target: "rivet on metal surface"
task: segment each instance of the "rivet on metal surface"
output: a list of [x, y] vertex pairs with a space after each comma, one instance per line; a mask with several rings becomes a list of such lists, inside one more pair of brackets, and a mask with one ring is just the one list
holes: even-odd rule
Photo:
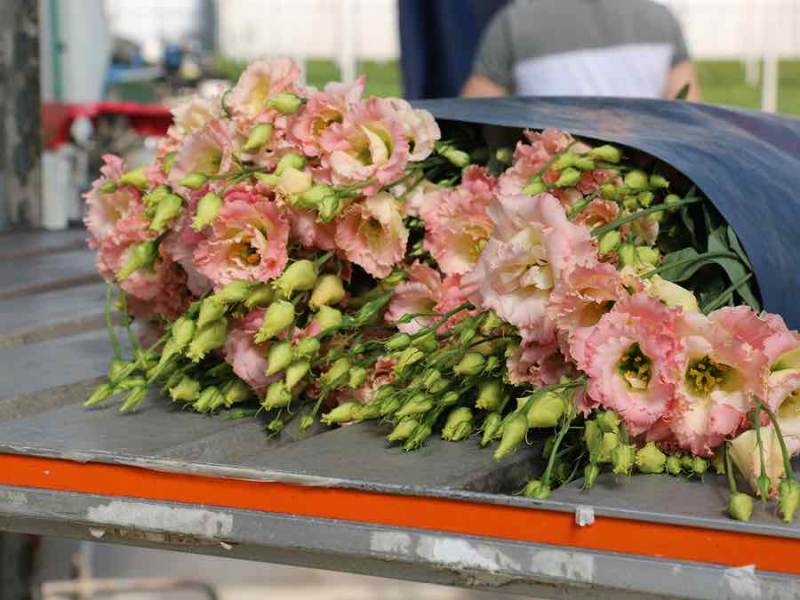
[[594, 522], [595, 516], [593, 507], [580, 505], [575, 508], [575, 523], [580, 527], [591, 526]]

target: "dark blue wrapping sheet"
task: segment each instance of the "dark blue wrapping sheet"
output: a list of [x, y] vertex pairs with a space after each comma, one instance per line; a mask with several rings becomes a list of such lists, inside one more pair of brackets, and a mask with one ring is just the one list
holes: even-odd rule
[[596, 98], [494, 98], [490, 99], [451, 99], [414, 102], [416, 106], [430, 110], [437, 119], [507, 127], [541, 129], [551, 127], [577, 135], [620, 144], [643, 151], [667, 163], [687, 176], [713, 203], [734, 228], [751, 260], [766, 311], [780, 313], [792, 328], [800, 328], [800, 119], [691, 103], [638, 99]]

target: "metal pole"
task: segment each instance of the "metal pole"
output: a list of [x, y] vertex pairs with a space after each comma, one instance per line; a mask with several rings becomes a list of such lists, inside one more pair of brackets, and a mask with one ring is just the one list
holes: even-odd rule
[[0, 229], [15, 224], [37, 227], [41, 222], [41, 137], [38, 0], [1, 0], [0, 5]]

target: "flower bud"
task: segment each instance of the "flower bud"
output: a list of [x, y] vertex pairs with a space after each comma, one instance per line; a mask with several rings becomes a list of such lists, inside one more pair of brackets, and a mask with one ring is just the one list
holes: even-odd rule
[[608, 200], [617, 201], [619, 194], [619, 188], [612, 183], [606, 183], [600, 187], [600, 194], [603, 199]]
[[548, 428], [555, 427], [560, 421], [566, 409], [566, 401], [563, 395], [556, 392], [551, 391], [543, 393], [535, 394], [535, 397], [528, 411], [527, 416], [528, 423], [531, 428]]
[[262, 343], [271, 339], [294, 323], [294, 304], [285, 300], [277, 300], [269, 305], [265, 313], [264, 318], [255, 339], [256, 343]]
[[134, 387], [127, 396], [120, 407], [120, 412], [125, 413], [134, 411], [146, 397], [148, 390], [147, 386]]
[[209, 324], [222, 318], [226, 314], [227, 307], [221, 299], [215, 295], [207, 297], [201, 301], [197, 324], [197, 328], [202, 328]]
[[339, 405], [326, 414], [321, 418], [321, 422], [327, 425], [338, 424], [348, 422], [352, 420], [353, 411], [358, 407], [358, 403], [354, 402], [346, 402]]
[[584, 471], [584, 479], [583, 488], [586, 490], [590, 489], [593, 487], [600, 472], [600, 467], [595, 463], [591, 462], [585, 466]]
[[301, 418], [299, 426], [299, 431], [304, 431], [308, 429], [313, 425], [314, 421], [314, 415], [306, 415]]
[[725, 475], [726, 473], [725, 457], [724, 454], [723, 446], [719, 446], [715, 451], [712, 457], [711, 462], [711, 466], [713, 467], [715, 474], [720, 475]]
[[91, 394], [84, 403], [85, 408], [92, 407], [100, 404], [110, 397], [114, 392], [113, 386], [109, 383], [104, 383], [93, 390]]
[[209, 192], [202, 197], [198, 203], [192, 225], [193, 230], [198, 231], [211, 224], [215, 219], [223, 203], [222, 198], [213, 192]]
[[613, 411], [608, 410], [597, 413], [596, 420], [601, 430], [605, 433], [618, 433], [621, 422], [620, 417]]
[[590, 158], [586, 157], [580, 157], [575, 160], [574, 166], [581, 171], [593, 171], [596, 167], [595, 161]]
[[100, 187], [101, 193], [105, 194], [109, 194], [114, 193], [117, 189], [117, 183], [112, 180], [106, 180]]
[[421, 422], [415, 429], [403, 445], [403, 450], [409, 452], [421, 447], [426, 439], [431, 435], [432, 431], [431, 427]]
[[120, 185], [130, 185], [144, 191], [148, 188], [148, 183], [145, 171], [145, 167], [139, 167], [123, 174], [116, 182]]
[[551, 490], [549, 486], [539, 480], [532, 480], [527, 482], [523, 490], [523, 495], [528, 498], [543, 500], [550, 496]]
[[778, 491], [779, 511], [785, 523], [791, 523], [800, 503], [800, 483], [794, 480], [786, 479], [779, 484]]
[[364, 404], [357, 404], [352, 413], [352, 420], [355, 422], [361, 422], [379, 418], [381, 415], [381, 406], [374, 402]]
[[247, 309], [251, 309], [266, 306], [272, 303], [274, 296], [274, 290], [268, 284], [257, 284], [248, 295], [244, 302]]
[[632, 170], [625, 175], [624, 180], [624, 184], [629, 188], [635, 190], [646, 190], [649, 184], [649, 180], [647, 174], [640, 170]]
[[262, 405], [267, 411], [275, 408], [283, 408], [289, 404], [291, 400], [291, 394], [290, 392], [282, 381], [277, 381], [270, 384], [267, 390], [265, 398], [262, 402]]
[[427, 391], [431, 391], [431, 388], [435, 388], [443, 379], [442, 375], [438, 370], [434, 368], [430, 368], [423, 374], [422, 385]]
[[[636, 452], [634, 445], [623, 444], [619, 444], [611, 451], [611, 459], [614, 474], [619, 475], [630, 475], [635, 460]], [[614, 434], [605, 434], [609, 436]]]
[[209, 386], [202, 390], [197, 400], [194, 402], [193, 407], [199, 412], [204, 413], [213, 411], [225, 405], [225, 398], [221, 391], [215, 386]]
[[418, 421], [412, 418], [401, 420], [387, 436], [387, 440], [390, 442], [396, 442], [408, 439], [414, 431], [419, 425]]
[[290, 196], [295, 196], [304, 192], [312, 186], [313, 181], [311, 173], [301, 170], [293, 168], [286, 168], [279, 178], [277, 186], [282, 192]]
[[536, 196], [541, 194], [547, 191], [547, 187], [542, 180], [541, 177], [534, 177], [522, 190], [523, 194], [531, 196]]
[[483, 380], [478, 387], [478, 395], [475, 404], [475, 408], [491, 411], [498, 409], [505, 396], [502, 384], [498, 379]]
[[482, 426], [482, 435], [480, 443], [481, 447], [488, 445], [490, 442], [498, 437], [502, 426], [502, 414], [498, 412], [490, 412], [485, 416]]
[[528, 426], [527, 417], [521, 413], [517, 412], [509, 416], [503, 424], [503, 431], [501, 440], [494, 454], [494, 458], [497, 462], [515, 451], [525, 438], [528, 430]]
[[113, 359], [110, 365], [107, 374], [108, 381], [115, 381], [121, 377], [123, 377], [126, 372], [130, 370], [130, 362], [120, 359]]
[[316, 210], [324, 199], [330, 197], [337, 197], [334, 189], [329, 185], [321, 183], [314, 184], [298, 195], [296, 201], [296, 205], [307, 210]]
[[397, 363], [395, 367], [395, 373], [400, 376], [406, 369], [424, 359], [425, 355], [419, 349], [412, 347], [407, 347], [400, 355]]
[[310, 361], [303, 359], [294, 362], [286, 368], [285, 375], [285, 385], [290, 391], [306, 376], [310, 369]]
[[400, 332], [395, 334], [384, 343], [384, 347], [386, 351], [391, 352], [403, 350], [409, 346], [411, 342], [411, 338], [409, 334]]
[[484, 357], [480, 353], [472, 352], [467, 352], [453, 369], [456, 374], [463, 375], [476, 375], [482, 372], [486, 362]]
[[305, 101], [301, 98], [294, 94], [289, 92], [285, 92], [276, 95], [266, 101], [265, 108], [274, 109], [285, 115], [290, 115], [295, 113], [303, 105]]
[[432, 398], [425, 394], [420, 393], [413, 396], [395, 413], [395, 416], [399, 418], [421, 415], [426, 413], [432, 409], [434, 405]]
[[593, 158], [601, 161], [615, 164], [620, 162], [622, 158], [622, 153], [620, 149], [611, 145], [603, 145], [591, 149], [588, 154]]
[[351, 364], [348, 358], [343, 357], [336, 360], [322, 376], [321, 381], [324, 386], [335, 389], [335, 388], [340, 387], [348, 380]]
[[307, 291], [313, 289], [317, 279], [317, 268], [311, 260], [303, 259], [295, 262], [288, 266], [281, 276], [274, 283], [274, 287], [287, 298], [296, 291]]
[[637, 468], [641, 473], [650, 474], [656, 474], [664, 472], [667, 457], [653, 442], [649, 442], [636, 452], [635, 463]]
[[172, 168], [177, 157], [177, 152], [173, 151], [166, 154], [163, 160], [162, 165], [162, 170], [167, 176], [171, 172]]
[[183, 178], [178, 182], [178, 185], [194, 190], [201, 189], [199, 188], [203, 187], [208, 179], [206, 175], [198, 172], [190, 174]]
[[449, 391], [442, 396], [439, 402], [442, 406], [450, 406], [456, 404], [460, 398], [458, 392], [454, 391]]
[[559, 188], [573, 187], [579, 183], [581, 178], [581, 172], [574, 168], [570, 167], [563, 170], [554, 185]]
[[267, 357], [267, 366], [264, 375], [271, 376], [287, 368], [291, 363], [293, 359], [293, 351], [290, 341], [280, 341], [270, 346]]
[[193, 339], [188, 348], [187, 355], [193, 362], [197, 362], [204, 358], [207, 353], [222, 347], [226, 341], [227, 335], [227, 319], [219, 319], [219, 320], [198, 329]]
[[469, 154], [450, 145], [451, 144], [439, 143], [436, 146], [437, 152], [455, 166], [461, 168], [465, 167], [470, 164], [470, 158]]
[[270, 141], [272, 137], [274, 128], [272, 124], [268, 123], [262, 123], [254, 126], [251, 130], [246, 141], [242, 147], [242, 150], [248, 153], [252, 153], [255, 152]]
[[551, 166], [554, 170], [558, 171], [562, 171], [567, 168], [575, 166], [576, 161], [579, 157], [575, 152], [566, 151], [556, 157]]
[[618, 249], [622, 241], [622, 236], [619, 230], [611, 230], [604, 234], [600, 239], [598, 246], [598, 248], [600, 255], [606, 255]]
[[273, 434], [278, 434], [283, 430], [285, 426], [285, 422], [280, 417], [276, 417], [267, 424], [266, 429]]
[[153, 242], [143, 242], [133, 246], [130, 256], [125, 264], [116, 275], [117, 281], [122, 281], [138, 270], [149, 267], [155, 260], [157, 253], [157, 245]]
[[307, 337], [300, 340], [294, 350], [294, 354], [299, 358], [311, 359], [316, 357], [319, 352], [321, 344], [317, 338], [313, 337]]
[[169, 389], [169, 394], [173, 401], [193, 402], [200, 396], [201, 388], [199, 381], [188, 376], [184, 375], [177, 384]]
[[257, 172], [253, 174], [257, 181], [266, 185], [271, 188], [277, 187], [279, 180], [279, 176], [274, 173], [263, 173]]
[[647, 294], [661, 301], [669, 307], [674, 308], [679, 307], [688, 312], [699, 312], [699, 306], [696, 298], [693, 292], [675, 283], [665, 280], [658, 275], [654, 275], [645, 280], [645, 289]]
[[660, 175], [656, 174], [652, 174], [649, 179], [649, 186], [654, 189], [668, 189], [670, 185], [669, 181], [664, 177]]
[[486, 315], [480, 327], [480, 333], [484, 335], [490, 335], [498, 329], [503, 326], [504, 322], [492, 309], [486, 313]]
[[182, 352], [189, 344], [193, 338], [196, 330], [196, 323], [185, 315], [177, 319], [173, 324], [171, 328], [171, 339], [174, 343], [177, 352]]
[[366, 368], [358, 366], [351, 369], [348, 381], [348, 387], [355, 389], [363, 385], [366, 380], [368, 372]]
[[770, 495], [772, 487], [772, 483], [768, 475], [765, 473], [760, 475], [756, 479], [756, 484], [757, 496], [759, 496], [763, 499], [767, 499]]
[[159, 201], [155, 208], [155, 213], [148, 228], [152, 231], [161, 231], [166, 227], [168, 223], [181, 215], [183, 211], [183, 199], [179, 196], [175, 194], [167, 194], [164, 198]]
[[335, 331], [343, 324], [343, 314], [337, 309], [324, 305], [319, 307], [313, 321], [318, 324], [320, 331], [320, 335], [324, 335]]
[[413, 340], [412, 345], [423, 352], [428, 353], [434, 352], [438, 347], [438, 342], [435, 333], [431, 331], [418, 337]]
[[318, 216], [317, 221], [323, 223], [329, 223], [335, 219], [340, 213], [343, 207], [341, 199], [335, 195], [331, 195], [323, 198], [319, 203], [317, 208]]
[[636, 258], [638, 262], [654, 266], [658, 264], [660, 256], [659, 252], [657, 249], [645, 246], [640, 246], [636, 248]]
[[322, 306], [337, 304], [345, 298], [346, 294], [341, 278], [333, 274], [324, 274], [317, 280], [309, 302], [310, 309], [315, 310]]
[[735, 492], [730, 495], [728, 506], [728, 513], [733, 519], [746, 522], [751, 520], [753, 510], [753, 501], [752, 497], [744, 493], [739, 492]]
[[125, 378], [118, 382], [115, 386], [115, 393], [123, 391], [129, 391], [146, 385], [146, 381], [144, 377], [140, 375], [133, 375]]
[[251, 388], [243, 381], [239, 379], [235, 379], [228, 382], [223, 388], [222, 392], [225, 406], [231, 407], [235, 404], [247, 401], [252, 397], [253, 393]]
[[471, 435], [473, 428], [472, 422], [473, 418], [472, 411], [467, 407], [461, 407], [451, 410], [447, 417], [442, 432], [442, 438], [449, 441], [460, 441]]
[[708, 461], [703, 458], [695, 455], [692, 459], [691, 469], [694, 474], [701, 476], [707, 472], [708, 466]]
[[597, 458], [597, 462], [600, 463], [613, 462], [613, 452], [620, 444], [619, 435], [616, 433], [603, 433], [601, 439], [601, 443], [599, 456]]
[[668, 455], [665, 464], [665, 471], [671, 475], [676, 476], [680, 475], [682, 468], [681, 461], [680, 457], [673, 455]]
[[620, 263], [623, 267], [626, 266], [631, 266], [635, 264], [636, 260], [636, 250], [635, 246], [631, 243], [626, 243], [621, 245], [618, 251], [618, 255]]
[[643, 191], [636, 196], [638, 205], [643, 208], [647, 208], [650, 207], [655, 198], [655, 196], [652, 192], [648, 191]]
[[234, 280], [226, 285], [220, 290], [213, 295], [220, 301], [226, 304], [236, 304], [245, 301], [249, 296], [255, 285], [253, 282], [242, 280]]
[[304, 158], [298, 154], [294, 153], [287, 153], [281, 157], [276, 167], [274, 174], [280, 177], [287, 169], [291, 168], [299, 170], [305, 168], [306, 162]]
[[693, 455], [685, 455], [681, 457], [681, 465], [684, 470], [692, 472], [693, 468]]

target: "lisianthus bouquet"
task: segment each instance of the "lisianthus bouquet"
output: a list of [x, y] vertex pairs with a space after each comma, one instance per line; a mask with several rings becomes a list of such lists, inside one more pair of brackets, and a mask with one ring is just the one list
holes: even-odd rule
[[[388, 441], [414, 451], [436, 432], [454, 443], [475, 436], [500, 461], [526, 442], [543, 444], [544, 471], [520, 491], [541, 500], [557, 487], [580, 477], [588, 490], [604, 468], [621, 477], [636, 472], [701, 478], [710, 467], [729, 478], [731, 517], [749, 520], [753, 497], [738, 490], [736, 470], [763, 499], [777, 495], [782, 516], [790, 521], [800, 500], [789, 457], [800, 449], [800, 338], [779, 316], [760, 312], [759, 295], [749, 261], [735, 234], [708, 200], [677, 172], [634, 151], [552, 130], [519, 132], [516, 147], [489, 147], [478, 128], [450, 128], [444, 137], [432, 116], [400, 99], [363, 98], [363, 81], [330, 84], [320, 91], [301, 86], [295, 64], [282, 60], [250, 64], [234, 87], [212, 100], [194, 98], [180, 107], [152, 165], [131, 170], [111, 155], [87, 197], [87, 223], [100, 272], [109, 283], [107, 314], [115, 354], [106, 379], [86, 402], [90, 407], [122, 394], [121, 411], [134, 411], [152, 388], [160, 388], [175, 402], [196, 411], [264, 419], [266, 432], [276, 435], [295, 417], [304, 431], [318, 420], [331, 427], [374, 419], [389, 424]], [[124, 359], [109, 313], [116, 289], [133, 356]], [[132, 318], [150, 324], [148, 342], [140, 341], [129, 328]]]

